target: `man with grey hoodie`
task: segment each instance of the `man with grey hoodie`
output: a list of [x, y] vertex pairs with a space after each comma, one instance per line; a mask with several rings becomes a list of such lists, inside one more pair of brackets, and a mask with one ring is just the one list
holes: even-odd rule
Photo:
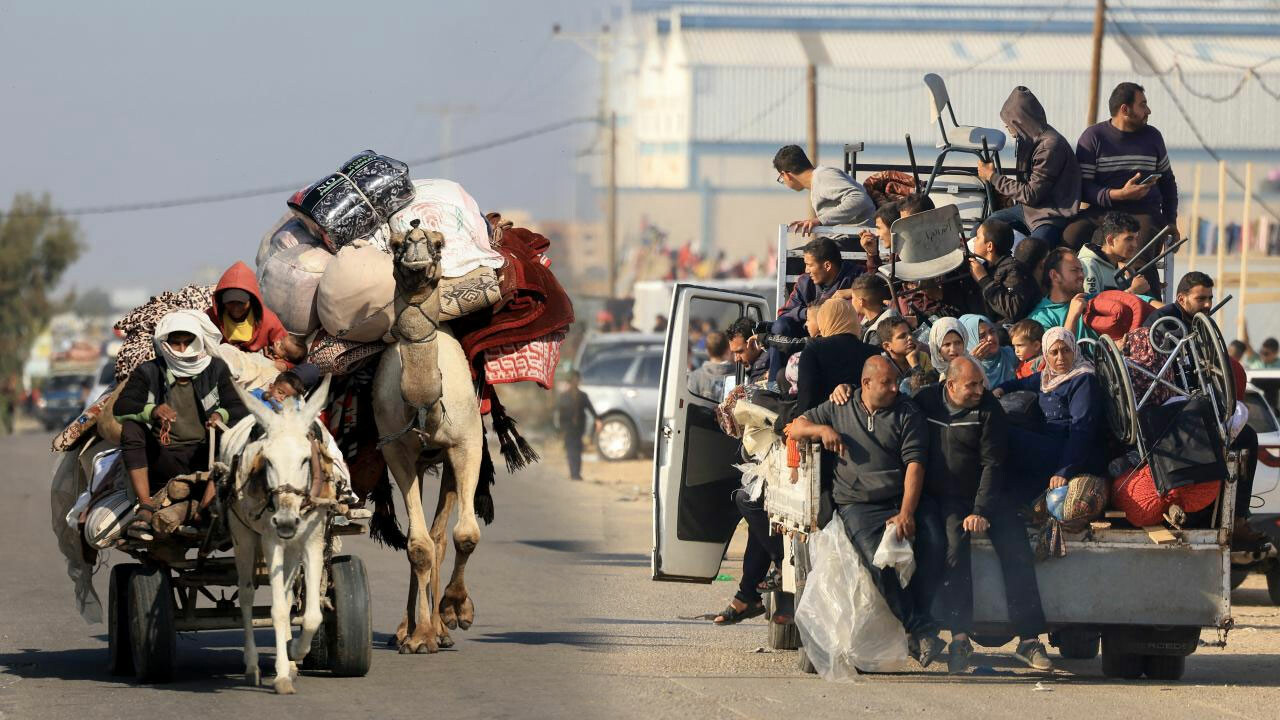
[[1039, 237], [1055, 245], [1061, 241], [1063, 229], [1078, 210], [1081, 196], [1081, 171], [1072, 145], [1048, 123], [1042, 105], [1028, 88], [1019, 85], [1012, 92], [1000, 111], [1000, 117], [1016, 142], [1016, 175], [998, 175], [993, 163], [978, 161], [979, 178], [990, 183], [997, 192], [1012, 199], [1021, 210], [1024, 222], [1032, 236]]

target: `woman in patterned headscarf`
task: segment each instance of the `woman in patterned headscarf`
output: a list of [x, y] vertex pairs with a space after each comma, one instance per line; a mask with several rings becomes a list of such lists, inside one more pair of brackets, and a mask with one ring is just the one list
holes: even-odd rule
[[1015, 426], [1010, 426], [1010, 479], [1025, 479], [1023, 499], [1030, 499], [1047, 487], [1060, 487], [1079, 474], [1101, 474], [1105, 472], [1105, 459], [1101, 450], [1101, 434], [1104, 418], [1101, 390], [1092, 363], [1083, 357], [1074, 334], [1061, 326], [1048, 329], [1042, 340], [1045, 360], [1044, 370], [1027, 378], [1006, 382], [996, 389], [997, 396], [1014, 391], [1033, 391], [1038, 393], [1040, 408], [1044, 415], [1043, 427], [1033, 431]]

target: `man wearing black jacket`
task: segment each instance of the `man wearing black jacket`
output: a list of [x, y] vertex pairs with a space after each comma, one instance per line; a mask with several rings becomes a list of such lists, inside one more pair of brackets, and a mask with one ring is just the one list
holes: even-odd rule
[[973, 588], [970, 560], [970, 539], [973, 532], [986, 532], [1001, 562], [1009, 615], [1020, 640], [1015, 656], [1038, 671], [1053, 668], [1039, 637], [1046, 627], [1026, 528], [1012, 504], [1002, 493], [1002, 469], [1008, 445], [1006, 419], [1000, 404], [985, 386], [982, 368], [969, 356], [962, 356], [950, 362], [945, 382], [922, 389], [914, 399], [927, 421], [929, 439], [928, 462], [925, 474], [925, 494], [933, 500], [921, 506], [920, 533], [936, 539], [924, 545], [933, 549], [932, 553], [917, 551], [918, 573], [942, 576], [942, 622], [953, 634], [949, 650], [949, 670], [954, 673], [967, 670], [973, 650], [968, 637], [973, 625]]
[[1039, 300], [1042, 294], [1030, 271], [1012, 256], [1013, 244], [1013, 231], [1010, 225], [997, 219], [989, 218], [979, 226], [973, 244], [974, 257], [970, 258], [970, 273], [981, 290], [982, 307], [970, 309], [973, 313], [985, 315], [998, 323], [1013, 323], [1026, 317]]

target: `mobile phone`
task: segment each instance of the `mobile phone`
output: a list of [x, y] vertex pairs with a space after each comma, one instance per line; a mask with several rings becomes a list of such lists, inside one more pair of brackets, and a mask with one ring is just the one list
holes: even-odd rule
[[1153, 173], [1141, 179], [1139, 183], [1141, 185], [1148, 185], [1153, 183], [1157, 181], [1163, 175], [1160, 173]]

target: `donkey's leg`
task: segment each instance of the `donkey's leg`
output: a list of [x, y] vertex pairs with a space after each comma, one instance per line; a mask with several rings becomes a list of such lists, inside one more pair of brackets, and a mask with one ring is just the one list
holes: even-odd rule
[[395, 444], [393, 452], [386, 453], [389, 467], [401, 490], [408, 517], [408, 556], [412, 572], [407, 610], [409, 617], [408, 634], [400, 647], [400, 653], [434, 653], [439, 650], [435, 629], [435, 610], [430, 579], [435, 562], [435, 553], [423, 512], [420, 480], [415, 471], [415, 464], [404, 439]]
[[294, 640], [290, 655], [295, 665], [303, 660], [310, 649], [313, 638], [322, 621], [322, 614], [320, 606], [320, 583], [323, 566], [324, 537], [323, 516], [318, 512], [303, 521], [311, 525], [303, 530], [305, 540], [302, 544], [302, 564], [303, 580], [305, 584], [302, 629], [299, 636]]
[[436, 549], [436, 564], [434, 568], [432, 585], [434, 597], [441, 598], [437, 615], [437, 631], [441, 648], [453, 647], [454, 643], [446, 627], [449, 622], [447, 614], [450, 610], [446, 606], [440, 594], [440, 577], [444, 562], [446, 549], [445, 531], [456, 500], [456, 485], [451, 467], [446, 463], [441, 467], [440, 477], [441, 481], [437, 506], [430, 534]]
[[455, 483], [458, 502], [458, 516], [453, 532], [455, 560], [451, 578], [445, 589], [441, 603], [442, 615], [446, 625], [451, 628], [455, 626], [467, 631], [474, 621], [474, 605], [465, 586], [464, 574], [468, 559], [479, 543], [481, 534], [474, 507], [474, 498], [479, 479], [482, 454], [480, 435], [476, 435], [448, 449], [447, 456]]
[[258, 655], [252, 622], [255, 589], [254, 576], [259, 539], [255, 532], [241, 524], [233, 515], [230, 521], [234, 544], [234, 553], [238, 584], [237, 598], [240, 607], [244, 636], [245, 681], [254, 686], [260, 685], [261, 675], [258, 663]]
[[290, 610], [285, 582], [292, 570], [286, 566], [287, 557], [283, 543], [268, 536], [263, 536], [271, 593], [271, 615], [275, 638], [275, 676], [273, 680], [273, 688], [277, 694], [291, 694], [295, 692], [291, 676], [291, 662], [288, 655], [288, 643], [291, 634], [290, 617]]

